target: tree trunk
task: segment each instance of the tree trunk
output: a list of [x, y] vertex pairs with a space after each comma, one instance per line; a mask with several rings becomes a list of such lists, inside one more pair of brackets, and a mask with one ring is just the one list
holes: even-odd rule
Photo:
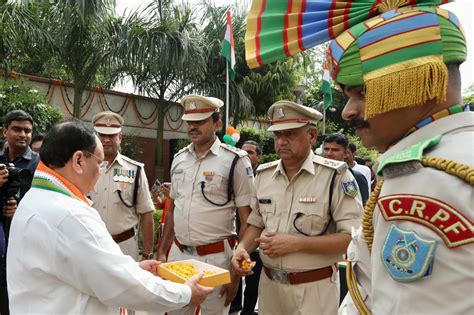
[[79, 84], [75, 83], [74, 90], [73, 112], [73, 117], [80, 119], [81, 117], [81, 110], [82, 96], [84, 89], [84, 87], [81, 87]]
[[158, 115], [157, 120], [158, 120], [156, 136], [155, 160], [155, 170], [160, 169], [162, 170], [163, 166], [163, 146], [164, 124], [164, 116], [168, 107], [164, 100], [159, 100], [157, 104], [156, 105], [158, 109]]

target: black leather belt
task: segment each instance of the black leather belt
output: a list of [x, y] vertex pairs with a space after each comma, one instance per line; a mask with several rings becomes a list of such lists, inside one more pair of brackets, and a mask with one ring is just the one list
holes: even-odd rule
[[134, 228], [129, 229], [121, 233], [114, 235], [112, 235], [113, 240], [117, 243], [120, 243], [129, 239], [135, 236], [135, 233]]

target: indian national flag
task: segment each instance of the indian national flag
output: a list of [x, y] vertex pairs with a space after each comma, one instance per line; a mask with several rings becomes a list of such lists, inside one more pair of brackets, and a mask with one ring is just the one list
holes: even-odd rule
[[327, 62], [324, 62], [323, 74], [321, 86], [321, 89], [323, 93], [324, 97], [324, 110], [327, 110], [332, 104], [332, 91], [330, 81], [331, 83], [331, 79], [329, 71], [327, 64]]
[[230, 10], [227, 11], [227, 16], [226, 31], [221, 51], [221, 55], [226, 58], [229, 66], [229, 76], [231, 80], [235, 80], [235, 55], [234, 40], [232, 28], [232, 22]]

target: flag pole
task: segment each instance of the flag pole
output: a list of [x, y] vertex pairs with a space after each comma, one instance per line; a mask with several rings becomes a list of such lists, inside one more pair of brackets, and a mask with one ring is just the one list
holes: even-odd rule
[[326, 123], [326, 109], [324, 105], [323, 108], [323, 125], [322, 128], [323, 126], [322, 130], [323, 128], [322, 132], [323, 130], [323, 135], [325, 135]]
[[228, 64], [229, 64], [226, 60], [226, 98], [225, 117], [225, 129], [226, 131], [229, 125], [229, 73]]

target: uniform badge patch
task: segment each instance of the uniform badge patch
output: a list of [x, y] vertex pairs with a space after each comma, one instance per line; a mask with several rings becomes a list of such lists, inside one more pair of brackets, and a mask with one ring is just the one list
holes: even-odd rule
[[252, 177], [253, 175], [253, 171], [252, 167], [248, 167], [245, 169], [246, 171], [247, 176]]
[[433, 265], [434, 255], [437, 244], [436, 240], [428, 240], [421, 237], [414, 231], [405, 231], [392, 224], [389, 232], [386, 238], [382, 249], [381, 256], [382, 261], [387, 271], [394, 280], [401, 282], [412, 282], [422, 278], [431, 274]]
[[205, 178], [207, 181], [211, 181], [213, 179], [214, 173], [213, 171], [203, 171], [203, 176], [205, 176]]
[[284, 117], [285, 115], [283, 108], [279, 107], [277, 109], [276, 107], [275, 113], [277, 118], [279, 118], [279, 119]]
[[342, 187], [345, 194], [353, 198], [357, 196], [358, 192], [358, 188], [355, 180], [351, 180], [351, 181], [342, 182]]
[[387, 195], [379, 198], [377, 203], [386, 221], [396, 221], [398, 220], [409, 221], [424, 225], [438, 234], [443, 240], [446, 245], [451, 248], [474, 243], [474, 223], [460, 211], [445, 202], [426, 196], [411, 194], [396, 194], [394, 195]]

